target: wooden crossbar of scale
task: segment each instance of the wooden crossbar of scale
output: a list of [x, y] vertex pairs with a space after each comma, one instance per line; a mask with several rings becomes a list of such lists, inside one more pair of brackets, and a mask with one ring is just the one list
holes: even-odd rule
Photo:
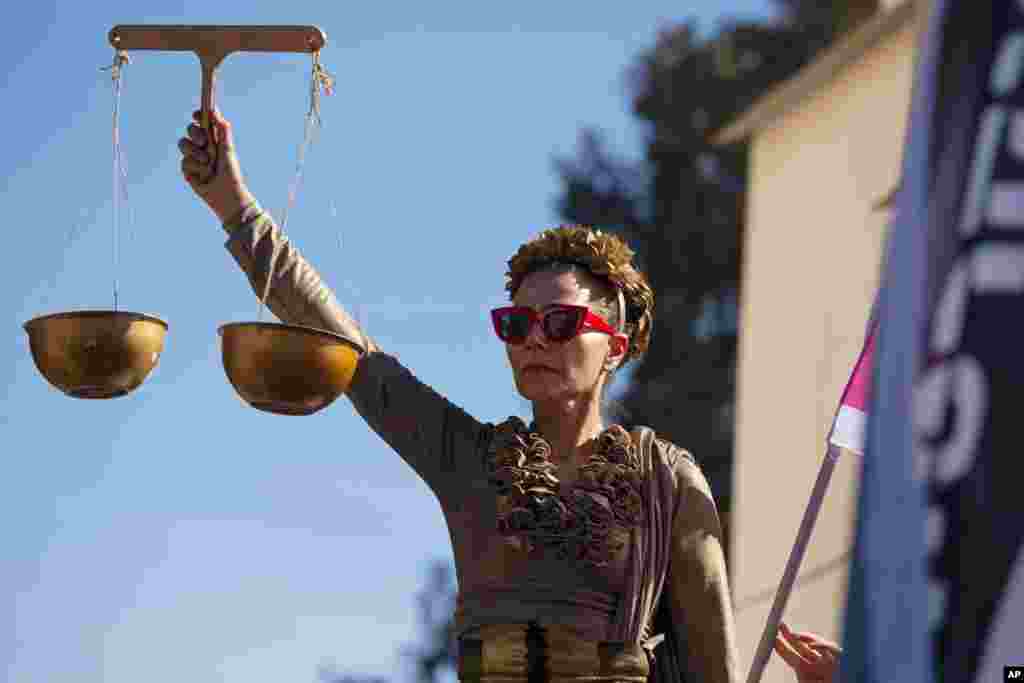
[[117, 50], [191, 51], [198, 56], [202, 70], [201, 108], [203, 128], [210, 129], [210, 114], [213, 110], [213, 97], [216, 69], [227, 55], [239, 51], [317, 53], [326, 43], [326, 37], [322, 30], [314, 26], [271, 25], [267, 26], [221, 25], [118, 25], [109, 30], [109, 42]]

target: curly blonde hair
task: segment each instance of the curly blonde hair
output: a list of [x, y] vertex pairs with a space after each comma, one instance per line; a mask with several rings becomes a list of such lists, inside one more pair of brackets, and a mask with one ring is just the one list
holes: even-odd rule
[[[506, 287], [512, 299], [526, 276], [536, 271], [560, 264], [578, 265], [598, 279], [606, 282], [623, 294], [625, 302], [625, 321], [621, 321], [622, 329], [629, 338], [629, 346], [624, 361], [640, 358], [649, 346], [654, 304], [653, 292], [644, 274], [632, 264], [634, 251], [619, 237], [582, 225], [564, 225], [541, 232], [539, 236], [522, 245], [509, 261], [506, 276]], [[609, 312], [615, 308], [602, 301]], [[618, 328], [620, 320], [609, 320]]]

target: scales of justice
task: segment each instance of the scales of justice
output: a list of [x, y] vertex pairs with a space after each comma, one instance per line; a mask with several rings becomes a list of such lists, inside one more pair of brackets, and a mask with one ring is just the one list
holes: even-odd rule
[[[308, 415], [323, 409], [348, 389], [363, 349], [356, 341], [330, 331], [280, 323], [238, 322], [219, 326], [223, 366], [228, 379], [240, 397], [253, 408], [277, 414]], [[117, 310], [116, 284], [113, 310], [87, 310], [55, 313], [38, 317], [24, 323], [36, 368], [50, 384], [69, 396], [84, 399], [108, 399], [126, 395], [141, 385], [156, 365], [164, 348], [168, 324], [154, 315]], [[215, 143], [212, 120], [214, 87], [217, 67], [228, 54], [241, 51], [310, 53], [314, 58], [314, 79], [319, 72], [319, 50], [327, 43], [324, 33], [315, 26], [199, 26], [119, 25], [110, 30], [108, 38], [115, 51], [115, 79], [130, 50], [191, 51], [198, 56], [202, 72], [201, 124]], [[261, 314], [273, 279], [272, 269], [259, 305]], [[117, 111], [115, 103], [115, 165], [117, 161]], [[314, 81], [314, 103], [320, 86]], [[117, 193], [115, 178], [115, 212]]]

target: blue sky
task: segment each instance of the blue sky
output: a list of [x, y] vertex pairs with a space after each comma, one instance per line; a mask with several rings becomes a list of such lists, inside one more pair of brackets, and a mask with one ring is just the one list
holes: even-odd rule
[[[42, 313], [112, 307], [113, 241], [111, 118], [108, 29], [122, 23], [317, 24], [329, 37], [322, 61], [338, 80], [338, 94], [323, 100], [324, 128], [308, 156], [304, 183], [288, 231], [375, 338], [426, 381], [485, 421], [522, 413], [501, 346], [488, 329], [487, 310], [503, 300], [503, 265], [521, 242], [558, 220], [552, 207], [559, 188], [551, 157], [572, 155], [581, 126], [596, 126], [624, 156], [640, 154], [640, 134], [629, 114], [623, 71], [665, 23], [693, 17], [709, 29], [719, 15], [765, 16], [767, 0], [606, 3], [373, 3], [189, 2], [24, 3], [2, 45], [8, 133], [0, 168], [6, 254], [0, 301], [9, 324], [0, 365], [4, 475], [0, 480], [0, 668], [11, 683], [74, 679], [84, 683], [314, 680], [318, 664], [409, 681], [395, 651], [417, 637], [413, 596], [432, 558], [450, 559], [447, 531], [432, 493], [342, 400], [312, 417], [278, 417], [248, 409], [235, 397], [220, 368], [217, 325], [256, 318], [257, 302], [224, 248], [221, 228], [179, 178], [176, 143], [198, 102], [200, 73], [194, 56], [184, 53], [134, 53], [123, 75], [122, 130], [129, 202], [121, 212], [120, 308], [159, 315], [170, 323], [166, 351], [149, 381], [127, 398], [100, 402], [69, 399], [47, 385], [35, 371], [21, 323]], [[220, 68], [219, 105], [234, 124], [243, 169], [263, 205], [279, 213], [285, 202], [308, 105], [309, 56], [234, 54]]]

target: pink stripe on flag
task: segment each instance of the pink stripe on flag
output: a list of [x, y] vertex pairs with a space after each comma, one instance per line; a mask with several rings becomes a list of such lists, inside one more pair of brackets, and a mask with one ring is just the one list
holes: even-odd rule
[[859, 454], [863, 454], [864, 434], [868, 410], [876, 333], [877, 326], [872, 324], [866, 340], [843, 394], [829, 437], [829, 442]]
[[872, 328], [842, 397], [841, 404], [855, 408], [863, 412], [867, 413], [875, 342], [875, 329]]

